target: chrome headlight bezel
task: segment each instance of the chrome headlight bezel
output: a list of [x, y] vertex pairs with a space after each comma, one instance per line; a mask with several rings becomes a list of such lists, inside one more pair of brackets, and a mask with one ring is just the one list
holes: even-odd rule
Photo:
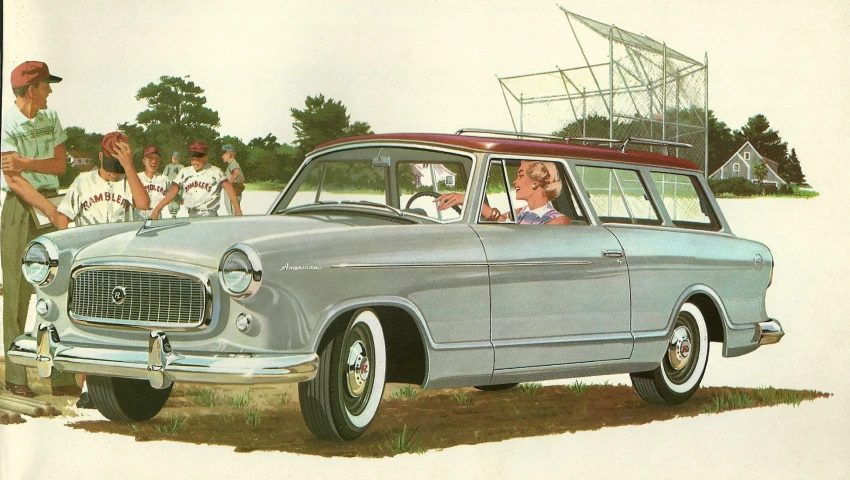
[[[258, 291], [262, 280], [262, 268], [259, 254], [251, 246], [239, 243], [229, 248], [222, 257], [219, 264], [218, 275], [221, 286], [231, 296], [238, 299], [245, 299], [250, 297]], [[240, 261], [246, 267], [244, 271], [244, 278], [238, 279], [238, 282], [233, 279], [231, 275], [226, 275], [226, 269], [232, 271], [227, 265], [229, 260], [234, 261]]]
[[[21, 267], [24, 278], [31, 284], [37, 286], [45, 286], [50, 284], [55, 278], [59, 263], [59, 252], [55, 243], [48, 239], [43, 237], [39, 237], [29, 242], [25, 248], [21, 258]], [[39, 263], [30, 261], [28, 263], [28, 255], [41, 248], [43, 253], [47, 257], [44, 262]], [[44, 265], [44, 271], [37, 276], [33, 276], [32, 270], [28, 270], [28, 266], [33, 264]]]

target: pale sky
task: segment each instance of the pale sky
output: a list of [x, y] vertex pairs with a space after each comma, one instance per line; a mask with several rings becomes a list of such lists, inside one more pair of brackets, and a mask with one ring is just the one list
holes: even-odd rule
[[[565, 17], [556, 3], [549, 0], [400, 1], [117, 1], [4, 0], [3, 108], [7, 109], [13, 97], [7, 83], [12, 68], [24, 60], [44, 60], [64, 81], [55, 87], [48, 106], [58, 111], [64, 125], [104, 133], [125, 121], [132, 122], [145, 105], [133, 98], [138, 89], [163, 75], [188, 76], [206, 90], [208, 106], [220, 113], [222, 135], [235, 135], [246, 141], [272, 132], [282, 142], [294, 141], [289, 108], [303, 108], [304, 97], [321, 93], [345, 103], [352, 120], [368, 121], [376, 132], [412, 131], [451, 132], [463, 127], [511, 128], [510, 118], [496, 76], [508, 76], [583, 65]], [[831, 174], [825, 159], [844, 154], [839, 123], [848, 106], [850, 3], [843, 1], [701, 1], [665, 0], [643, 3], [621, 0], [593, 0], [559, 4], [570, 11], [666, 42], [670, 47], [700, 61], [709, 53], [709, 107], [734, 130], [744, 124], [749, 116], [762, 112], [796, 152], [810, 181], [828, 180]]]

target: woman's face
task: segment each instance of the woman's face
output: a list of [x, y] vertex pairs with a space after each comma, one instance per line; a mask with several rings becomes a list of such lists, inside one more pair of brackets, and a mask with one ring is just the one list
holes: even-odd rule
[[535, 181], [526, 175], [527, 162], [522, 162], [517, 172], [517, 176], [513, 183], [515, 190], [517, 200], [527, 200], [531, 195], [535, 194], [538, 190], [532, 189]]

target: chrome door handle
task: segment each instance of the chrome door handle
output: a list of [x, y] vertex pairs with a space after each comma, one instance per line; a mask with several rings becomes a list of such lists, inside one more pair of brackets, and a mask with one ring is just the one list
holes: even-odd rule
[[624, 253], [622, 251], [618, 250], [604, 250], [603, 252], [603, 256], [609, 258], [620, 258], [624, 257]]

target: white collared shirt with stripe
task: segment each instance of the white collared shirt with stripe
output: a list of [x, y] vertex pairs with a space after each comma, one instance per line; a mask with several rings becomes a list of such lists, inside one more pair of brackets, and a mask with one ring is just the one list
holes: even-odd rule
[[59, 212], [67, 216], [75, 226], [79, 226], [128, 221], [132, 220], [133, 199], [129, 184], [124, 177], [115, 182], [108, 182], [99, 175], [98, 170], [81, 173], [73, 182], [58, 207]]
[[203, 211], [218, 211], [220, 202], [221, 182], [227, 178], [220, 168], [207, 163], [199, 172], [191, 166], [183, 168], [173, 182], [181, 187], [184, 205], [188, 209], [193, 209]]

